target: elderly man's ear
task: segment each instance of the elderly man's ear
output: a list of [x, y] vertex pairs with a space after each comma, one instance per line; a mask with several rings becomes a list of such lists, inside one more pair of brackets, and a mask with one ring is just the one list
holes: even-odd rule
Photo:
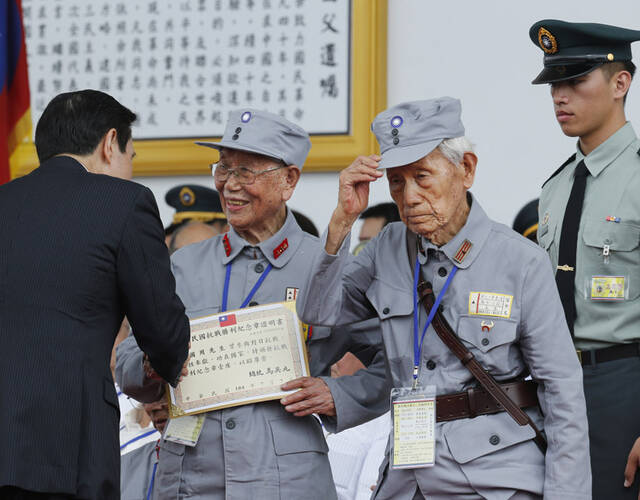
[[464, 178], [464, 185], [466, 189], [470, 189], [473, 184], [475, 175], [476, 167], [478, 159], [476, 155], [472, 152], [465, 152], [463, 156], [462, 160], [460, 164], [464, 169], [465, 173]]
[[285, 184], [285, 188], [283, 191], [283, 197], [284, 201], [288, 201], [291, 197], [296, 186], [299, 180], [301, 175], [301, 171], [294, 165], [289, 165], [286, 169]]

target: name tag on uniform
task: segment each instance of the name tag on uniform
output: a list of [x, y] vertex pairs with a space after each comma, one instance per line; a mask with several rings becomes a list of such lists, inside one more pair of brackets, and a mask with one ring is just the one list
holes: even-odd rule
[[163, 438], [166, 440], [189, 446], [194, 447], [197, 443], [204, 424], [205, 414], [200, 414], [193, 416], [186, 416], [168, 419]]
[[613, 301], [625, 299], [625, 276], [591, 276], [590, 296], [592, 300], [611, 300]]
[[510, 318], [513, 299], [513, 295], [502, 294], [486, 292], [470, 292], [469, 299], [469, 315], [475, 315], [492, 316], [506, 318]]
[[435, 386], [430, 386], [426, 388], [393, 388], [391, 396], [393, 448], [391, 454], [391, 469], [404, 469], [430, 467], [435, 464], [435, 417], [436, 413]]

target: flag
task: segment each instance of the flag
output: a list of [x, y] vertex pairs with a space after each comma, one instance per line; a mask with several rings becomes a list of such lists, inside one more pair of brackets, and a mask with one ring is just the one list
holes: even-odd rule
[[0, 185], [10, 180], [9, 158], [23, 139], [31, 133], [30, 101], [28, 81], [26, 47], [22, 19], [22, 11], [21, 0], [2, 0], [0, 4]]
[[221, 327], [231, 326], [236, 324], [236, 318], [234, 314], [229, 315], [220, 316], [219, 318], [219, 322]]

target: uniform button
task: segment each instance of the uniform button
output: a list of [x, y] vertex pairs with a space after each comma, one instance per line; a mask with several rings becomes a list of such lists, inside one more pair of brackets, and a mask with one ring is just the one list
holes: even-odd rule
[[237, 127], [235, 130], [235, 134], [239, 134], [242, 130], [241, 127]]
[[236, 140], [240, 137], [239, 136], [238, 134], [235, 134], [232, 136], [232, 140]]
[[611, 240], [609, 239], [605, 239], [604, 242], [604, 244], [611, 244]]
[[498, 445], [500, 441], [500, 440], [499, 436], [494, 434], [494, 435], [491, 436], [489, 440], [490, 444], [494, 445]]
[[427, 369], [432, 370], [434, 370], [436, 366], [436, 363], [432, 360], [428, 360], [426, 363], [426, 365]]
[[385, 307], [382, 312], [384, 313], [382, 314], [388, 314], [390, 310], [388, 307]]
[[398, 131], [397, 129], [393, 129], [391, 132], [391, 133], [394, 137], [398, 135]]
[[447, 275], [447, 271], [446, 268], [442, 267], [441, 266], [438, 270], [438, 272], [439, 276], [443, 277]]
[[394, 137], [393, 142], [394, 145], [397, 145], [399, 143], [399, 139], [398, 137]]
[[490, 342], [488, 338], [484, 338], [481, 340], [481, 344], [484, 346], [490, 345], [489, 344]]
[[227, 421], [225, 425], [228, 430], [233, 430], [236, 426], [236, 424], [234, 420], [231, 419]]
[[250, 307], [253, 307], [259, 305], [257, 302], [253, 301], [252, 300], [249, 304]]
[[262, 273], [264, 271], [264, 267], [261, 263], [257, 263], [254, 269], [256, 273]]

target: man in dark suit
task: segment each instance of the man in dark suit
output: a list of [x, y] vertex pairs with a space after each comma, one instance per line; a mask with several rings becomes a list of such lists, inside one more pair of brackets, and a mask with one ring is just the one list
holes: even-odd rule
[[136, 338], [156, 372], [168, 382], [176, 385], [188, 354], [189, 326], [182, 303], [176, 295], [156, 203], [150, 190], [130, 181], [134, 153], [131, 138], [131, 124], [137, 116], [105, 93], [88, 90], [58, 95], [47, 106], [37, 126], [35, 140], [41, 166], [28, 175], [0, 187], [0, 350], [3, 360], [0, 366], [0, 498], [50, 498], [119, 499], [118, 401], [109, 367], [110, 350], [125, 313]]

